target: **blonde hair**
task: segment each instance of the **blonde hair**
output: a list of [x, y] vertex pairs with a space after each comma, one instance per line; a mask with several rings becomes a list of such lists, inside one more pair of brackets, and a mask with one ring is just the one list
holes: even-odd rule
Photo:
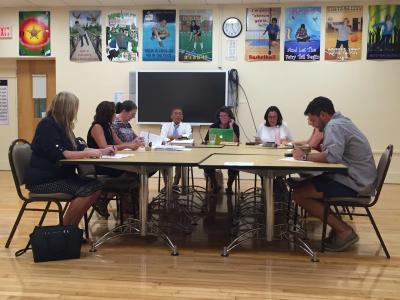
[[53, 99], [47, 113], [48, 116], [52, 116], [59, 125], [64, 128], [68, 139], [70, 140], [74, 148], [76, 147], [75, 136], [73, 132], [74, 126], [77, 119], [77, 115], [79, 103], [79, 99], [73, 94], [69, 92], [64, 91], [57, 94]]

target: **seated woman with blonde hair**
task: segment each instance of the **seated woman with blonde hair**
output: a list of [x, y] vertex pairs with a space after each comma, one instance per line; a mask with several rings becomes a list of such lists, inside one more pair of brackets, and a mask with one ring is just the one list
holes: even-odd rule
[[63, 159], [97, 158], [103, 155], [109, 155], [115, 153], [111, 147], [105, 147], [101, 149], [95, 149], [87, 148], [76, 142], [73, 131], [76, 120], [78, 110], [79, 102], [78, 98], [73, 94], [68, 92], [60, 92], [53, 99], [49, 109], [45, 118], [40, 121], [37, 127], [31, 144], [32, 154], [30, 165], [26, 172], [25, 181], [27, 189], [31, 192], [40, 194], [61, 193], [69, 194], [75, 197], [71, 202], [64, 216], [64, 224], [78, 224], [85, 213], [96, 200], [100, 194], [103, 187], [102, 183], [94, 179], [86, 178], [79, 176], [76, 172], [76, 166], [70, 165], [59, 165], [58, 162]]

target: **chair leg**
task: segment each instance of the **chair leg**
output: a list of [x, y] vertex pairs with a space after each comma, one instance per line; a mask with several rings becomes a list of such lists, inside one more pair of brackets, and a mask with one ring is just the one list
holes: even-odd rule
[[43, 223], [50, 207], [51, 203], [51, 201], [48, 201], [42, 215], [40, 220], [38, 224], [38, 226], [41, 226]]
[[16, 220], [11, 231], [6, 243], [5, 248], [9, 248], [9, 244], [10, 245], [16, 230], [18, 226], [23, 214], [28, 203], [29, 202], [24, 202], [24, 203], [20, 210]]
[[[56, 201], [53, 202], [57, 205], [59, 214], [59, 225], [63, 225], [63, 220], [64, 210], [60, 202]], [[67, 201], [68, 205], [70, 204]]]
[[365, 209], [373, 226], [376, 233], [383, 249], [386, 255], [387, 259], [390, 259], [390, 255], [383, 240], [376, 224], [368, 207], [365, 207]]
[[322, 232], [321, 243], [321, 252], [324, 252], [325, 248], [325, 243], [327, 227], [328, 216], [330, 211], [330, 205], [327, 203], [325, 203], [324, 206], [323, 224]]
[[350, 219], [351, 220], [353, 220], [353, 217], [351, 212], [350, 211], [350, 210], [348, 206], [344, 206], [343, 208], [346, 212]]

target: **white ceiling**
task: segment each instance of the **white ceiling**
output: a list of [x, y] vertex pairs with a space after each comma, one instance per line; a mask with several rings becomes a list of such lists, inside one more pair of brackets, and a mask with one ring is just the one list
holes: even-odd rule
[[[31, 8], [39, 7], [37, 8], [50, 7], [75, 7], [79, 6], [86, 7], [96, 6], [94, 7], [125, 6], [139, 6], [144, 5], [148, 6], [161, 5], [197, 5], [195, 6], [204, 5], [233, 4], [294, 4], [299, 3], [303, 4], [312, 3], [326, 3], [341, 4], [339, 3], [350, 5], [356, 3], [368, 2], [365, 0], [354, 0], [352, 1], [344, 0], [272, 0], [0, 0], [0, 7], [22, 7], [26, 8], [33, 7]], [[369, 1], [370, 3], [375, 1]]]

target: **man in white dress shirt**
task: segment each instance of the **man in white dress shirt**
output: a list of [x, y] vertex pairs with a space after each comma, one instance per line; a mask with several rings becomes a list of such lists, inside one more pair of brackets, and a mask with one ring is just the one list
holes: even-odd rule
[[[160, 134], [164, 141], [170, 141], [176, 139], [188, 138], [187, 139], [191, 138], [192, 132], [191, 125], [187, 123], [182, 123], [183, 117], [183, 111], [181, 107], [174, 107], [171, 111], [170, 119], [171, 117], [172, 122], [167, 123], [163, 124], [161, 130], [161, 134]], [[174, 191], [178, 190], [177, 185], [178, 187], [181, 176], [181, 168], [177, 167], [179, 168], [175, 168], [175, 175], [173, 183]], [[165, 181], [166, 175], [163, 171], [164, 179], [164, 183]]]

